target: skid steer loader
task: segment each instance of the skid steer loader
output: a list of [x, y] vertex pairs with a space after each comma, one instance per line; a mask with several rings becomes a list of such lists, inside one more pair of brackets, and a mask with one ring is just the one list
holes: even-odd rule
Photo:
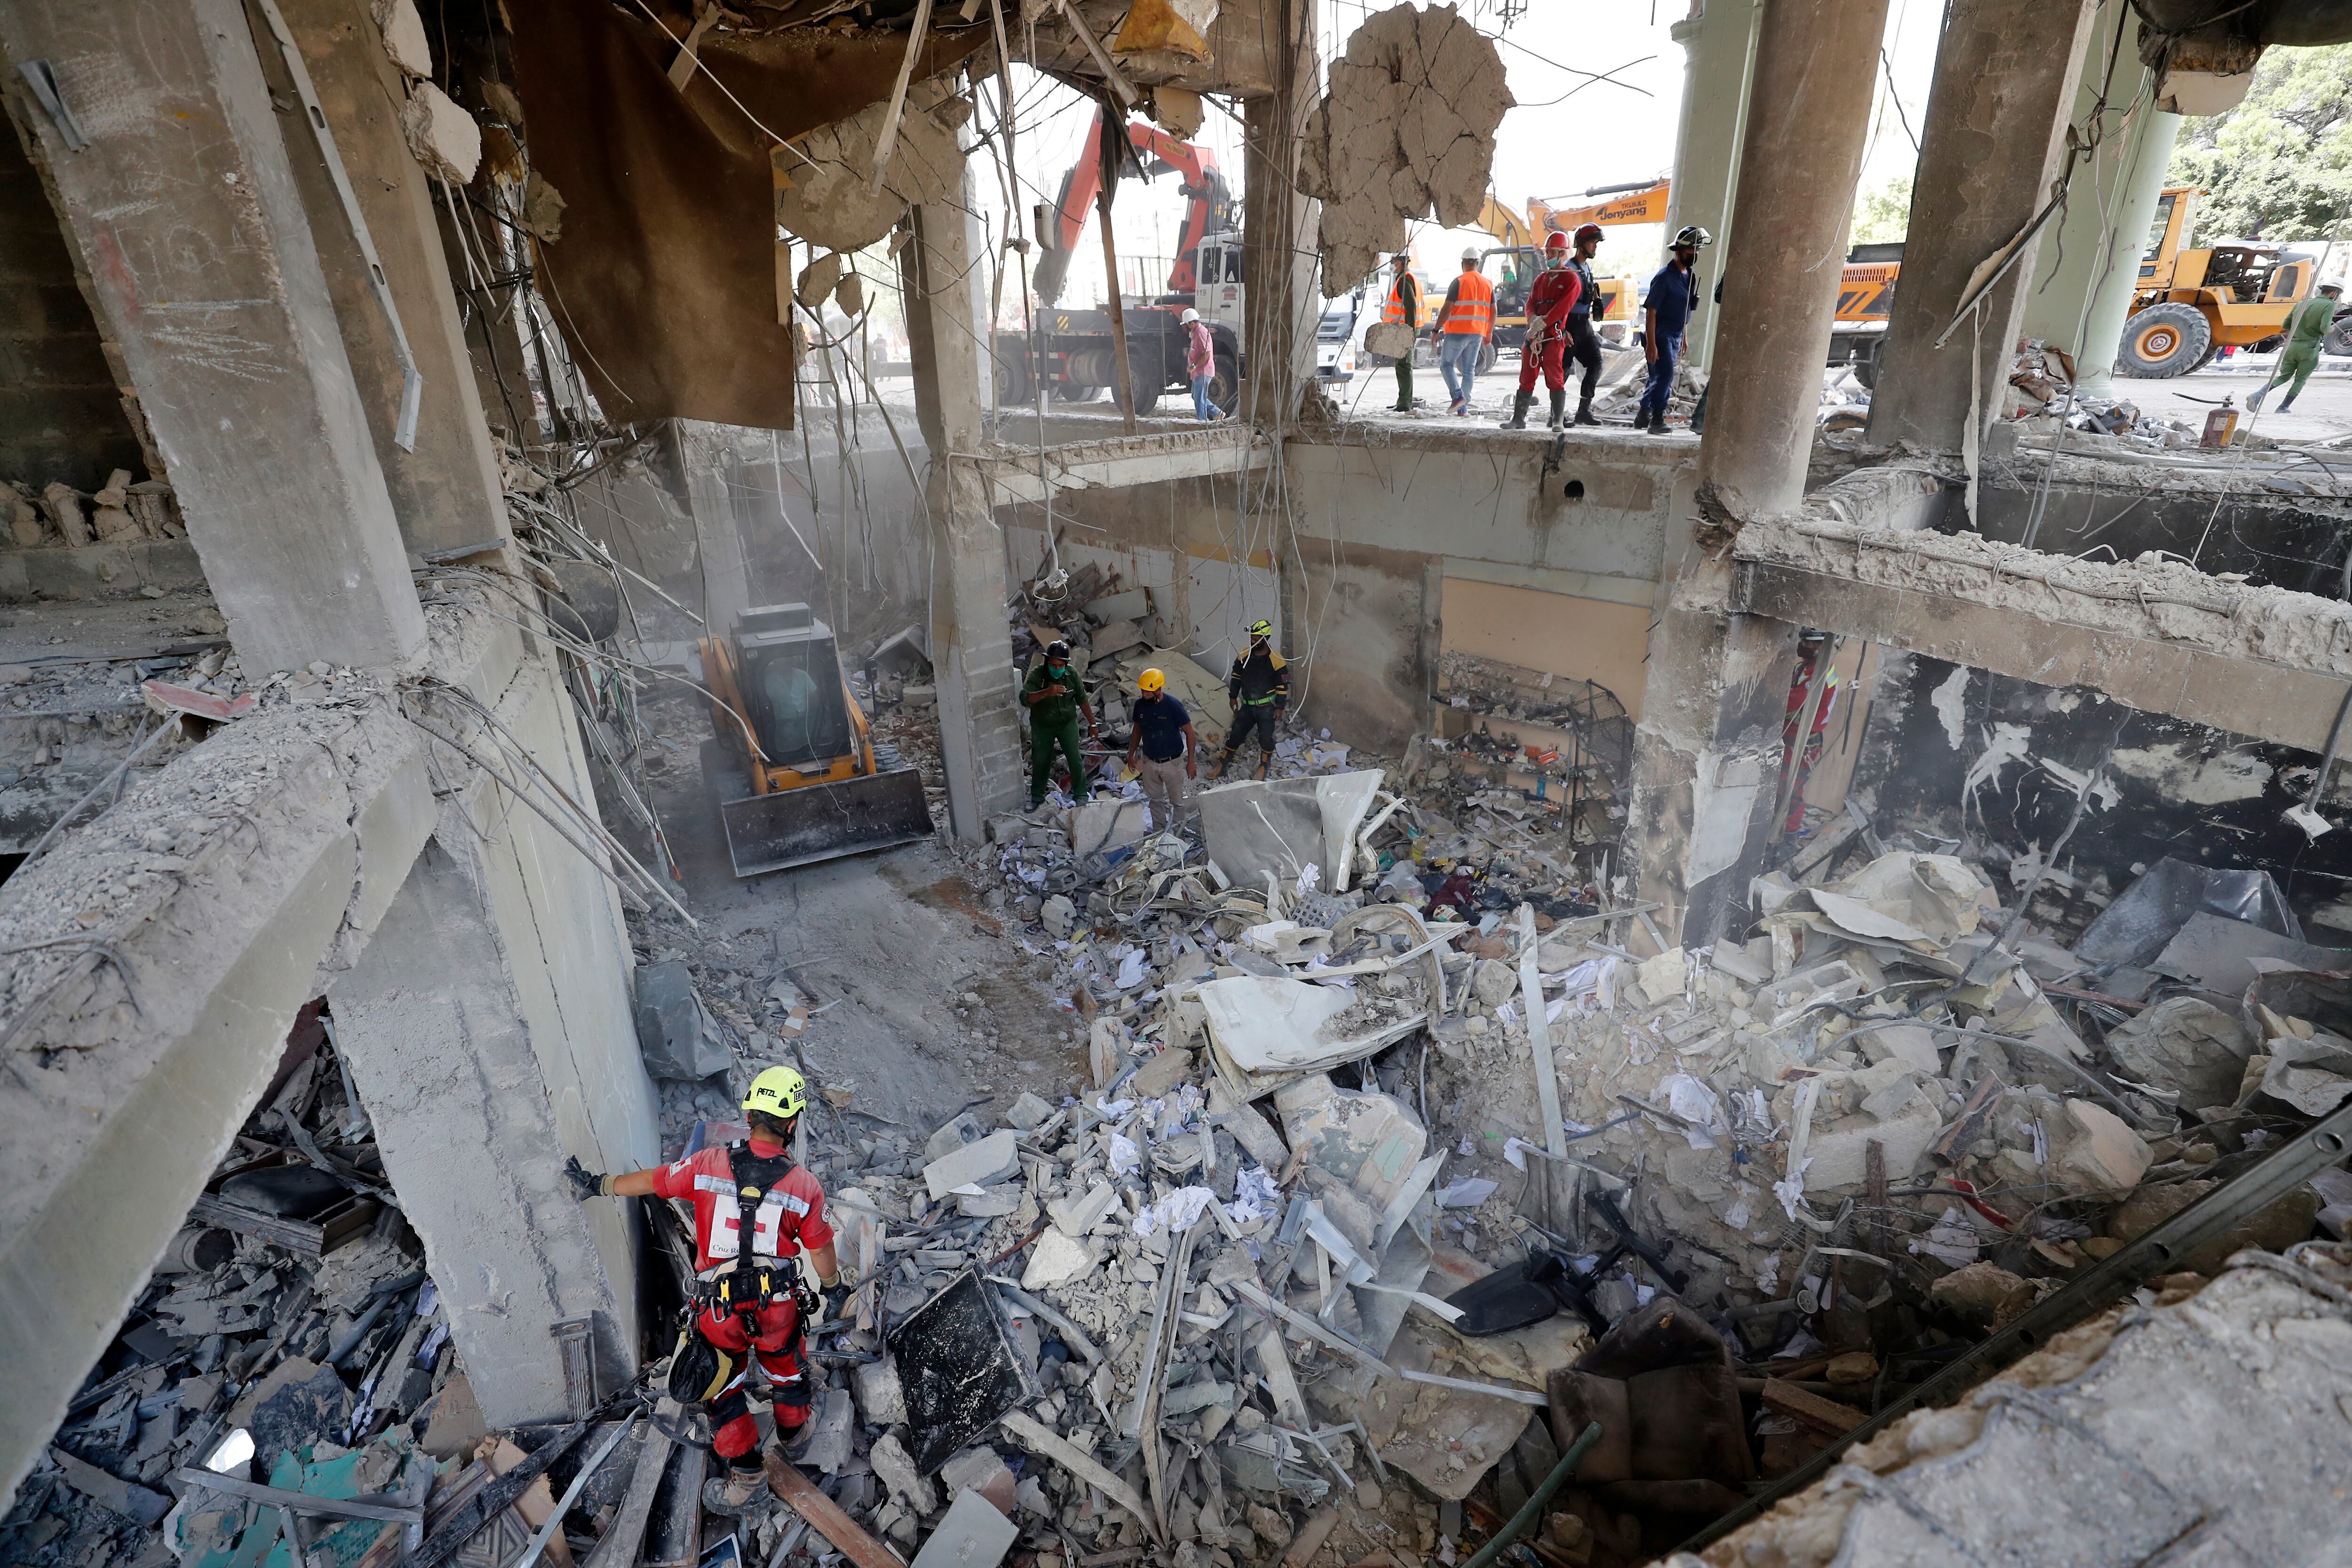
[[735, 873], [739, 879], [918, 840], [933, 832], [918, 770], [901, 764], [893, 749], [874, 745], [865, 716], [842, 674], [834, 636], [804, 604], [749, 608], [728, 637], [707, 636], [699, 641], [705, 684], [712, 697], [713, 738], [703, 743], [705, 780], [717, 796]]

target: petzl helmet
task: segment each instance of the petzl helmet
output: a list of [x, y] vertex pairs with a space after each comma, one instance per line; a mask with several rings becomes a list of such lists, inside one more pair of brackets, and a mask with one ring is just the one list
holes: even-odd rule
[[798, 1116], [806, 1107], [805, 1082], [800, 1073], [789, 1067], [774, 1066], [762, 1070], [753, 1080], [740, 1108], [747, 1111], [757, 1111], [787, 1121]]
[[1165, 673], [1155, 668], [1143, 670], [1139, 679], [1139, 690], [1145, 694], [1155, 694], [1163, 690], [1166, 684]]
[[1685, 226], [1678, 230], [1674, 239], [1673, 247], [1676, 248], [1686, 247], [1696, 248], [1705, 247], [1712, 243], [1712, 237], [1704, 227], [1694, 225]]
[[1267, 620], [1259, 619], [1252, 623], [1248, 630], [1251, 638], [1270, 637], [1273, 628]]

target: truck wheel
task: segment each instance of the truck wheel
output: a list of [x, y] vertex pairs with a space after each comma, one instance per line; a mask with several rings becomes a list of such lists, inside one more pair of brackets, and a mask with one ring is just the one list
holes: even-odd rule
[[2211, 326], [2194, 306], [2168, 301], [2141, 310], [2126, 321], [2116, 368], [2125, 374], [2144, 378], [2170, 378], [2184, 374], [2200, 363], [2211, 345]]
[[1015, 352], [997, 353], [994, 365], [999, 403], [1007, 405], [1034, 404], [1036, 387], [1029, 373], [1026, 354]]
[[2352, 357], [2352, 321], [2332, 328], [2323, 342], [2323, 353], [2333, 356]]
[[1163, 388], [1138, 383], [1134, 388], [1135, 412], [1138, 417], [1149, 416], [1156, 408], [1164, 392]]
[[1104, 388], [1081, 383], [1064, 381], [1054, 384], [1053, 396], [1055, 401], [1066, 403], [1084, 403], [1093, 401]]
[[1853, 352], [1850, 363], [1850, 368], [1856, 380], [1867, 390], [1874, 391], [1878, 372], [1876, 344], [1857, 345]]
[[1221, 413], [1229, 416], [1234, 414], [1240, 402], [1240, 390], [1237, 361], [1234, 355], [1221, 350], [1214, 354], [1212, 384], [1209, 392], [1212, 403]]
[[1490, 337], [1482, 347], [1475, 369], [1478, 374], [1489, 373], [1498, 362], [1500, 352], [1495, 341]]

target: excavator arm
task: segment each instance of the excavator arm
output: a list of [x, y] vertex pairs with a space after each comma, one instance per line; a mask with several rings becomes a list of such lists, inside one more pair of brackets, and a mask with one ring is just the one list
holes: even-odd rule
[[[1198, 247], [1208, 232], [1230, 226], [1232, 198], [1213, 152], [1175, 138], [1150, 123], [1129, 122], [1125, 128], [1129, 147], [1118, 168], [1119, 174], [1147, 174], [1166, 167], [1179, 174], [1188, 204], [1178, 255], [1168, 280], [1169, 292], [1188, 293], [1195, 289]], [[1033, 281], [1041, 305], [1051, 306], [1059, 300], [1070, 260], [1101, 189], [1105, 119], [1097, 110], [1076, 161], [1065, 174], [1054, 206], [1037, 206], [1037, 238], [1042, 253]]]

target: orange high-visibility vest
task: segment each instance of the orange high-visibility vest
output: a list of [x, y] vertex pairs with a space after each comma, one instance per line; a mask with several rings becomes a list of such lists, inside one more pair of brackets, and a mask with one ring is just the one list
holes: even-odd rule
[[1447, 334], [1470, 333], [1484, 335], [1491, 332], [1494, 323], [1494, 297], [1492, 284], [1476, 271], [1465, 271], [1456, 279], [1454, 299], [1444, 330]]
[[[1386, 322], [1404, 322], [1407, 319], [1402, 287], [1409, 274], [1400, 276], [1392, 280], [1386, 300], [1382, 320]], [[1416, 280], [1414, 287], [1418, 300], [1419, 286]]]

